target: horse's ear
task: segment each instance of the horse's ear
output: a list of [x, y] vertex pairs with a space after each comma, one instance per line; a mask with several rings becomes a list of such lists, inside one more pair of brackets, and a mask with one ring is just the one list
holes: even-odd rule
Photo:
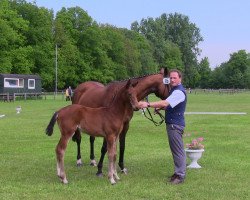
[[164, 77], [168, 77], [169, 71], [165, 66], [164, 71]]
[[167, 68], [168, 67], [162, 67], [160, 71], [161, 75], [162, 73], [164, 77], [168, 77], [169, 72]]

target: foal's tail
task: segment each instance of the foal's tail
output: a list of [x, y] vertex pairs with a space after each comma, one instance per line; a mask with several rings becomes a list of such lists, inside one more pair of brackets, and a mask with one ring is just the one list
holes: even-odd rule
[[53, 128], [56, 122], [58, 116], [58, 112], [55, 112], [50, 121], [46, 129], [46, 133], [49, 137], [50, 136], [53, 134]]

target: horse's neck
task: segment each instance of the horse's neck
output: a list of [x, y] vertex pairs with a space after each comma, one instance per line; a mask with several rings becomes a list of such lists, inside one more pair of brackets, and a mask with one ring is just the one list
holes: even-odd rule
[[138, 101], [142, 100], [144, 98], [148, 95], [155, 92], [156, 90], [157, 84], [159, 84], [159, 79], [161, 78], [156, 75], [151, 75], [146, 77], [145, 77], [140, 80], [138, 84], [135, 88], [137, 95], [137, 97]]

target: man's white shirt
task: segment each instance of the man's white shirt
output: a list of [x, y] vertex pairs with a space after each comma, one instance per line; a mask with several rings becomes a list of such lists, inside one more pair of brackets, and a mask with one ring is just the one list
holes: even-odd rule
[[173, 109], [176, 105], [177, 105], [185, 100], [185, 94], [180, 90], [174, 90], [172, 93], [166, 100], [170, 105]]

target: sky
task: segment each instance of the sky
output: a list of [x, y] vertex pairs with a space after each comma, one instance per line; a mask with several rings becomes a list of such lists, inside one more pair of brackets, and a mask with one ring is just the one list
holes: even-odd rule
[[[85, 10], [92, 19], [99, 23], [107, 23], [117, 27], [130, 29], [130, 24], [136, 21], [140, 22], [143, 18], [146, 19], [149, 17], [155, 18], [159, 17], [164, 13], [168, 14], [177, 12], [178, 13], [188, 16], [191, 23], [195, 23], [200, 30], [200, 33], [204, 40], [203, 42], [200, 42], [198, 46], [202, 51], [200, 58], [208, 57], [210, 65], [212, 69], [229, 60], [231, 54], [243, 49], [250, 54], [250, 0], [208, 0], [204, 1], [200, 0], [35, 0], [37, 6], [53, 9], [55, 13], [63, 7], [68, 8], [78, 6]], [[34, 0], [29, 0], [26, 2], [34, 2]]]

